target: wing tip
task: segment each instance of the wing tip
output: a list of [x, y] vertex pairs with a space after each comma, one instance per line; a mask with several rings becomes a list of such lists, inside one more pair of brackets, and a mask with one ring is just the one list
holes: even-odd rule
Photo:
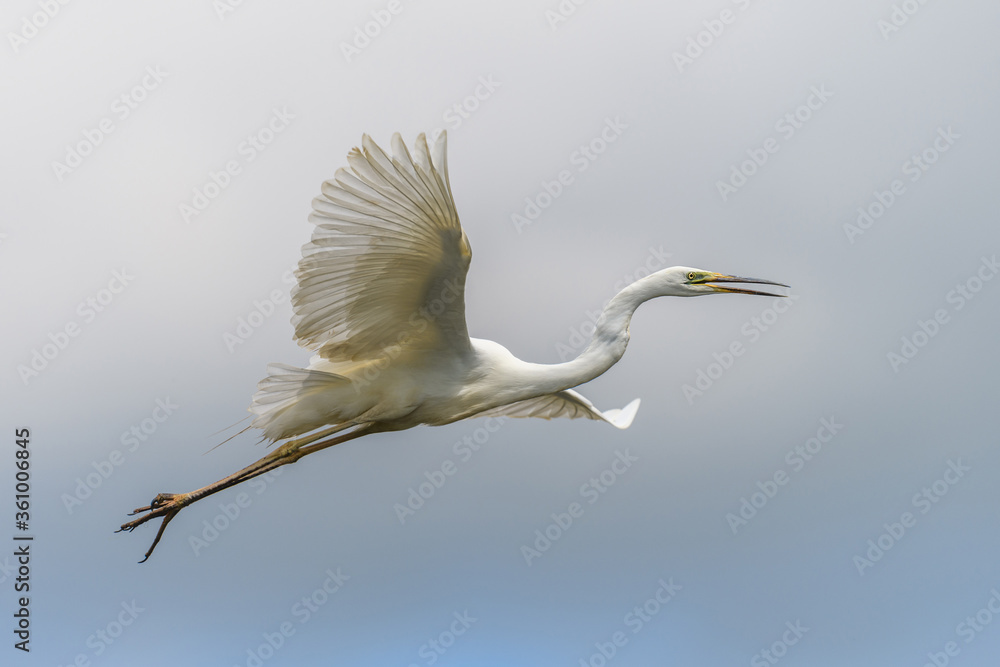
[[609, 410], [604, 413], [605, 419], [614, 426], [622, 430], [629, 428], [633, 421], [642, 399], [636, 398], [624, 407], [619, 410]]

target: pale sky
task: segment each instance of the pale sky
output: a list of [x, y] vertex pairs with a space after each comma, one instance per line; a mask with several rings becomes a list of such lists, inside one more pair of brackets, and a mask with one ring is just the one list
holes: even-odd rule
[[[2, 390], [8, 455], [0, 487], [11, 537], [31, 534], [30, 654], [14, 649], [16, 562], [0, 556], [6, 664], [43, 665], [810, 665], [993, 665], [1000, 650], [1000, 538], [996, 531], [1000, 465], [995, 429], [1000, 236], [995, 213], [1000, 8], [993, 2], [608, 2], [289, 2], [59, 3], [17, 0], [3, 8], [3, 215], [0, 221], [0, 297], [7, 306]], [[580, 391], [604, 409], [643, 399], [628, 431], [593, 421], [479, 420], [362, 438], [186, 508], [172, 523], [149, 563], [138, 565], [156, 527], [115, 535], [126, 514], [161, 492], [191, 491], [247, 465], [265, 452], [250, 433], [205, 453], [234, 432], [269, 361], [305, 365], [310, 354], [293, 343], [288, 293], [301, 246], [308, 241], [310, 202], [366, 132], [380, 143], [448, 129], [451, 185], [474, 255], [466, 292], [469, 333], [498, 341], [524, 360], [553, 363], [578, 353], [600, 308], [631, 280], [673, 264], [788, 283], [788, 300], [740, 296], [656, 300], [637, 311], [624, 360]], [[14, 524], [16, 429], [30, 428], [31, 511], [27, 532]]]

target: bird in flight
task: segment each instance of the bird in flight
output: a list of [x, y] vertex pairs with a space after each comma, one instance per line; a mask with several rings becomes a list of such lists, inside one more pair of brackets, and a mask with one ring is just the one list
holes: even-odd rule
[[623, 430], [631, 424], [639, 405], [638, 398], [623, 408], [601, 411], [573, 388], [603, 374], [623, 356], [628, 342], [630, 319], [639, 305], [655, 297], [732, 293], [771, 296], [781, 295], [719, 284], [752, 283], [788, 287], [779, 283], [676, 266], [640, 278], [613, 297], [602, 312], [590, 343], [577, 358], [561, 364], [539, 364], [522, 361], [497, 342], [469, 337], [466, 324], [464, 286], [472, 255], [470, 243], [460, 223], [449, 183], [445, 132], [440, 133], [431, 150], [423, 134], [418, 135], [411, 154], [398, 133], [393, 135], [391, 158], [368, 136], [347, 155], [348, 168], [340, 168], [312, 202], [314, 231], [295, 273], [298, 282], [291, 292], [295, 340], [315, 353], [307, 369], [271, 363], [251, 402], [252, 428], [262, 429], [264, 439], [281, 445], [250, 465], [214, 483], [186, 494], [159, 493], [149, 504], [130, 513], [140, 517], [122, 525], [118, 532], [132, 530], [156, 517], [163, 520], [143, 562], [150, 557], [169, 522], [188, 504], [324, 449], [368, 434], [408, 429], [420, 425], [442, 425], [473, 417], [490, 416], [601, 419]]

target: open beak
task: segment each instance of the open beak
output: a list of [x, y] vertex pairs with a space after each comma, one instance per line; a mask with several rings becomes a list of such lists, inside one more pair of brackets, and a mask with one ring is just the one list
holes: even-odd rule
[[725, 286], [714, 284], [718, 282], [733, 283], [747, 283], [779, 286], [788, 288], [788, 285], [783, 284], [761, 279], [740, 277], [721, 274], [713, 274], [697, 282], [710, 286], [718, 292], [756, 295], [778, 297], [787, 296], [766, 292]]

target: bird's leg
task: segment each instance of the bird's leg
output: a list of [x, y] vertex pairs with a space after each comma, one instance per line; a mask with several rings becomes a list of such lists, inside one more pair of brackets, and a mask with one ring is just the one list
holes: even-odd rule
[[162, 522], [152, 544], [141, 562], [147, 560], [160, 540], [168, 523], [185, 507], [201, 499], [230, 487], [241, 483], [282, 466], [292, 463], [307, 455], [372, 432], [375, 424], [363, 424], [358, 428], [348, 433], [316, 442], [356, 424], [345, 424], [331, 427], [320, 432], [285, 442], [282, 446], [239, 471], [214, 483], [191, 492], [182, 494], [161, 493], [156, 496], [148, 506], [138, 508], [129, 515], [144, 515], [122, 525], [117, 532], [131, 531], [151, 519], [162, 517]]

